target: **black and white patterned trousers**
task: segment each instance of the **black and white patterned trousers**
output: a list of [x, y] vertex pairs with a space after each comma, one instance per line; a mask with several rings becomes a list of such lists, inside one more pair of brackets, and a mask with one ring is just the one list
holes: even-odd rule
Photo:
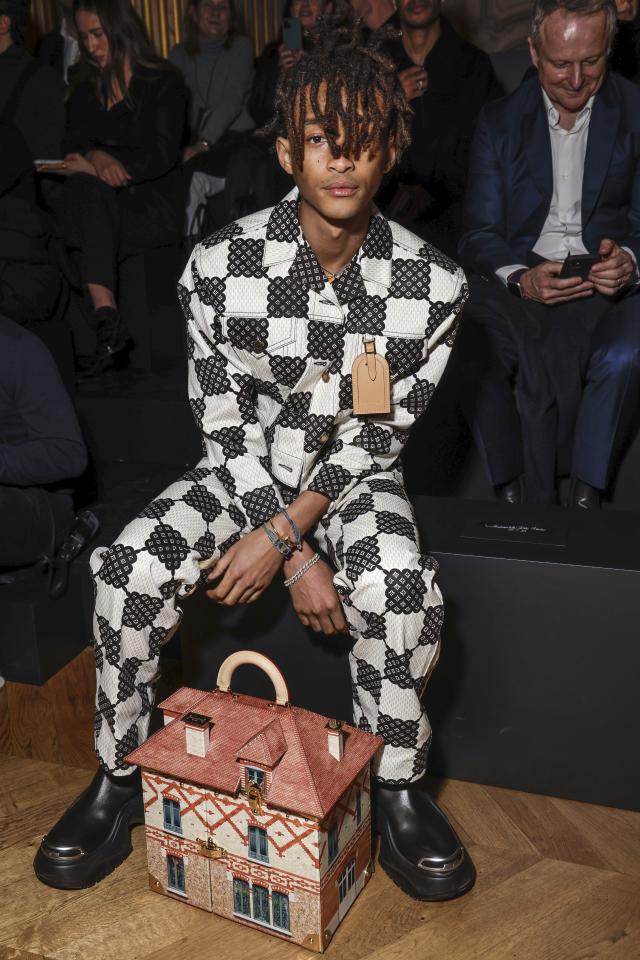
[[[377, 775], [392, 782], [409, 782], [425, 771], [431, 730], [420, 696], [438, 655], [443, 610], [441, 596], [434, 582], [436, 562], [419, 552], [414, 517], [398, 471], [374, 474], [358, 483], [319, 523], [313, 535], [336, 569], [334, 583], [341, 597], [354, 644], [350, 657], [356, 724], [385, 738], [385, 746]], [[175, 597], [189, 595], [208, 575], [201, 562], [223, 553], [251, 527], [230, 493], [228, 474], [204, 461], [156, 498], [123, 532], [111, 548], [98, 548], [90, 559], [96, 587], [94, 634], [97, 671], [96, 748], [101, 766], [118, 775], [132, 771], [124, 759], [147, 735], [158, 672], [158, 652], [180, 623]]]

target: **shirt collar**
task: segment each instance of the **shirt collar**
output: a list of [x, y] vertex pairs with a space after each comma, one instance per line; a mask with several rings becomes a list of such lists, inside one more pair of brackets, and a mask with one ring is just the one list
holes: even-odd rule
[[[562, 131], [567, 134], [578, 133], [589, 120], [595, 98], [594, 94], [577, 115], [573, 126], [570, 130]], [[558, 111], [552, 103], [546, 91], [542, 87], [542, 93], [550, 129], [563, 130], [559, 126], [560, 115]]]
[[[306, 289], [323, 290], [325, 282], [324, 273], [315, 255], [303, 237], [298, 218], [299, 191], [295, 188], [273, 208], [268, 220], [263, 259], [264, 268], [290, 262], [289, 275], [293, 277]], [[333, 288], [341, 305], [366, 293], [365, 280], [388, 287], [391, 283], [393, 240], [389, 223], [375, 207], [367, 235], [361, 247], [353, 259], [334, 281]]]

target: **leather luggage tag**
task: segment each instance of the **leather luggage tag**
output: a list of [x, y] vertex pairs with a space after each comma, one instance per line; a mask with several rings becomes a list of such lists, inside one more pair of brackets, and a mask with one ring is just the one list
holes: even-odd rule
[[379, 414], [388, 414], [390, 410], [390, 375], [387, 361], [375, 352], [375, 340], [364, 340], [364, 353], [357, 357], [352, 366], [352, 407], [354, 415]]

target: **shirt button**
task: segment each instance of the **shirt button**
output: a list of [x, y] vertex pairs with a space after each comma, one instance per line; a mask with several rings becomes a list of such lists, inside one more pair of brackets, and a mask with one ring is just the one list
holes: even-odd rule
[[329, 439], [330, 435], [328, 433], [324, 433], [320, 435], [319, 439], [321, 444], [326, 444]]
[[325, 369], [322, 374], [322, 379], [325, 383], [329, 382], [330, 378], [330, 374], [329, 371]]

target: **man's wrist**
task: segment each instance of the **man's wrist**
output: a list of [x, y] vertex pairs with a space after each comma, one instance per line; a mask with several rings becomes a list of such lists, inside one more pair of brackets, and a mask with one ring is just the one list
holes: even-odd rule
[[507, 287], [508, 291], [519, 298], [523, 298], [524, 294], [521, 285], [521, 281], [524, 274], [528, 272], [528, 268], [520, 267], [510, 273], [507, 277]]
[[289, 559], [284, 561], [283, 567], [283, 571], [285, 578], [289, 577], [309, 559], [312, 557], [315, 551], [307, 542], [303, 540], [301, 551], [295, 551]]

